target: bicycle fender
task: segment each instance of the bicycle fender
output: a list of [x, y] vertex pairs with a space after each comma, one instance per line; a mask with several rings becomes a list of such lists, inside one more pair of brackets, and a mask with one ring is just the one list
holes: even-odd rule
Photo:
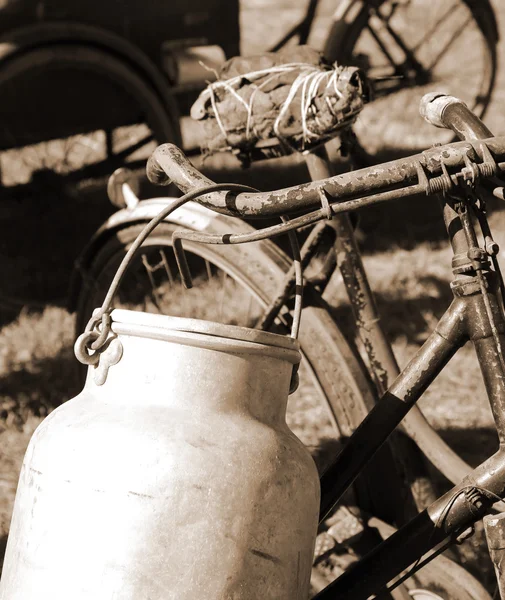
[[[169, 204], [177, 199], [172, 197], [160, 197], [141, 201], [132, 209], [125, 208], [116, 212], [110, 216], [94, 234], [76, 260], [71, 279], [68, 297], [68, 307], [71, 313], [75, 310], [79, 287], [81, 283], [82, 275], [92, 262], [93, 258], [107, 240], [124, 227], [137, 224], [146, 223], [157, 215]], [[166, 218], [165, 221], [171, 223], [197, 231], [203, 231], [210, 230], [215, 232], [218, 227], [220, 231], [227, 231], [231, 233], [248, 233], [256, 231], [253, 227], [238, 219], [214, 212], [194, 202], [189, 202]], [[285, 262], [287, 260], [279, 249], [276, 260]]]

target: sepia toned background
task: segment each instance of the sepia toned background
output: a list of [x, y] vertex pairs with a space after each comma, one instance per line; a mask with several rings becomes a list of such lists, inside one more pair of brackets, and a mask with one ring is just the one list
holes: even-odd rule
[[[35, 427], [49, 411], [79, 391], [72, 348], [74, 337], [73, 316], [57, 302], [23, 309], [19, 314], [7, 306], [0, 306], [0, 551], [6, 540], [19, 469], [26, 444]], [[448, 283], [451, 279], [450, 252], [441, 236], [430, 235], [429, 228], [441, 226], [430, 220], [425, 227], [401, 221], [402, 213], [383, 206], [368, 217], [362, 216], [362, 241], [366, 265], [387, 332], [391, 336], [400, 364], [404, 365], [431, 331], [452, 298]], [[491, 415], [472, 349], [464, 347], [420, 402], [427, 416], [451, 445], [470, 463], [477, 464], [494, 451], [496, 442]], [[241, 5], [242, 51], [248, 54], [263, 50], [276, 41], [304, 15], [305, 0], [243, 0]], [[291, 423], [302, 439], [312, 446], [317, 444], [317, 437], [329, 436], [329, 426], [319, 407], [310, 406], [310, 399], [303, 415], [291, 413]], [[505, 45], [501, 41], [499, 51], [502, 66], [485, 122], [495, 134], [505, 133]], [[491, 568], [483, 544], [482, 531], [478, 531], [459, 551], [463, 562], [487, 583], [491, 583]], [[493, 209], [491, 224], [501, 248], [501, 264], [505, 268], [505, 213], [498, 204]], [[310, 41], [318, 48], [328, 25], [327, 15], [332, 13], [333, 1], [324, 0]], [[276, 165], [269, 163], [246, 175], [250, 181], [260, 177], [263, 189], [280, 181]], [[302, 180], [306, 175], [303, 165], [296, 158], [281, 162], [282, 182]], [[41, 285], [37, 272], [28, 265], [22, 274], [5, 271], [3, 277], [21, 277], [25, 286]], [[23, 245], [25, 236], [37, 236], [37, 227], [26, 223], [24, 217], [19, 219], [19, 243]], [[505, 37], [505, 4], [494, 0], [501, 35]], [[231, 179], [238, 169], [224, 159], [209, 165], [215, 170], [224, 169]], [[342, 297], [339, 314], [344, 326], [350, 315]], [[462, 61], [453, 67], [471, 78], [471, 67]], [[60, 231], [61, 237], [79, 234], [79, 223], [75, 223], [75, 229]], [[9, 159], [8, 168], [16, 169], [15, 159]], [[0, 219], [10, 219], [0, 208]], [[57, 253], [58, 243], [56, 239], [52, 251]]]

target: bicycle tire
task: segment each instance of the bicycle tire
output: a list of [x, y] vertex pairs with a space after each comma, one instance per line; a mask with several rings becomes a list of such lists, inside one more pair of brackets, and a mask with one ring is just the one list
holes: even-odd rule
[[[320, 470], [324, 469], [329, 460], [358, 426], [375, 403], [375, 390], [358, 353], [352, 348], [336, 325], [322, 302], [308, 300], [305, 305], [299, 338], [305, 358], [303, 368], [310, 374], [305, 377], [305, 389], [292, 399], [294, 426], [299, 425], [297, 415], [307, 411], [321, 420], [321, 410], [325, 410], [330, 424], [320, 432], [321, 422], [310, 423], [308, 432], [302, 432], [304, 443], [313, 447]], [[204, 255], [215, 264], [225, 264], [227, 273], [245, 282], [263, 305], [276, 296], [277, 288], [292, 262], [273, 242], [267, 240], [256, 244], [237, 245], [232, 249], [223, 246], [188, 244], [186, 249], [198, 255]], [[379, 450], [369, 466], [357, 480], [350, 493], [362, 509], [395, 524], [403, 523], [409, 508], [411, 517], [416, 513], [413, 499], [406, 497], [408, 492], [388, 442]], [[81, 292], [77, 305], [77, 335], [82, 332], [93, 309], [100, 304], [114, 274], [114, 268], [100, 278], [100, 273], [116, 254], [116, 269], [120, 258], [141, 228], [140, 224], [132, 227], [120, 228], [98, 248], [94, 249], [92, 263], [84, 267], [84, 280], [89, 283]], [[210, 219], [203, 219], [205, 232], [224, 234], [254, 231], [251, 227], [237, 220], [203, 209]], [[171, 248], [171, 236], [175, 226], [165, 222], [146, 240], [145, 247], [161, 245]], [[382, 483], [399, 492], [389, 497], [375, 494], [378, 471], [382, 474]], [[237, 320], [235, 313], [232, 320], [226, 320], [226, 315], [211, 310], [210, 319], [252, 327], [254, 323]], [[198, 313], [189, 315], [186, 310], [171, 306], [163, 311], [176, 316], [202, 317], [202, 307], [197, 307]], [[98, 296], [89, 295], [90, 282], [97, 282]], [[122, 280], [122, 289], [129, 286], [132, 291], [136, 286], [135, 281]], [[144, 277], [140, 290], [142, 300], [148, 281]], [[209, 319], [209, 307], [203, 308], [203, 318]], [[321, 400], [310, 403], [317, 395]], [[288, 333], [289, 329], [285, 327], [282, 332]], [[135, 298], [136, 290], [130, 295]]]
[[[456, 72], [463, 72], [465, 76], [460, 85], [451, 87], [449, 76], [437, 84], [434, 72], [426, 71], [431, 79], [417, 88], [415, 83], [407, 95], [407, 87], [401, 87], [398, 94], [385, 94], [383, 98], [366, 107], [356, 124], [355, 130], [359, 143], [369, 155], [387, 153], [394, 155], [413, 152], [438, 142], [443, 143], [450, 141], [452, 135], [429, 126], [418, 116], [418, 105], [424, 91], [445, 91], [462, 99], [479, 116], [483, 116], [489, 104], [496, 79], [498, 34], [493, 10], [488, 0], [453, 0], [442, 27], [457, 15], [465, 18], [467, 39], [472, 39], [474, 43], [464, 45], [465, 67], [461, 68], [461, 47], [454, 44], [447, 49], [447, 55]], [[354, 18], [349, 23], [344, 20], [334, 22], [328, 36], [324, 51], [328, 58], [344, 64], [357, 64], [365, 69], [371, 77], [379, 67], [370, 58], [371, 54], [379, 55], [377, 42], [372, 42], [367, 30], [370, 23], [370, 6], [378, 12], [391, 4], [390, 0], [369, 0], [364, 2]], [[393, 29], [411, 50], [419, 39], [419, 31], [424, 27], [428, 28], [427, 16], [431, 8], [411, 0], [399, 5], [405, 7], [405, 17], [401, 12]], [[477, 62], [471, 53], [479, 54], [479, 61], [473, 72], [481, 75], [480, 85], [472, 88], [472, 74], [466, 73], [472, 64]], [[415, 14], [422, 18], [422, 27], [415, 28]], [[406, 26], [405, 38], [397, 31], [401, 26]], [[437, 8], [444, 7], [449, 3], [437, 3]], [[365, 64], [359, 59], [359, 55], [366, 56]], [[479, 38], [477, 45], [472, 37], [478, 34]], [[423, 63], [423, 56], [418, 62]]]
[[[326, 394], [330, 399], [331, 418], [338, 426], [339, 436], [345, 438], [349, 437], [374, 404], [374, 394], [360, 361], [323, 307], [319, 306], [306, 306], [303, 311], [302, 328], [300, 334], [300, 340], [305, 360], [309, 364], [317, 362], [317, 378], [322, 388], [327, 390]], [[235, 246], [231, 251], [225, 246], [207, 246], [188, 243], [184, 246], [188, 253], [202, 255], [226, 267], [227, 274], [237, 277], [248, 286], [263, 305], [275, 295], [279, 284], [290, 265], [290, 261], [276, 245], [267, 240], [259, 243], [256, 248], [249, 244]], [[117, 262], [142, 229], [142, 223], [126, 226], [114, 232], [96, 252], [92, 261], [86, 268], [85, 279], [89, 282], [81, 291], [76, 303], [76, 334], [82, 333], [91, 313], [99, 304], [106, 291], [98, 282], [99, 296], [90, 294], [91, 282], [103, 281], [110, 283], [110, 278], [104, 275], [105, 269], [110, 268], [111, 261]], [[172, 248], [171, 235], [178, 226], [164, 221], [146, 241], [144, 248], [158, 244]], [[204, 230], [214, 233], [232, 233], [232, 220], [218, 214]], [[334, 381], [340, 381], [340, 386], [336, 386]], [[244, 231], [243, 222], [240, 231]]]
[[[347, 342], [334, 321], [323, 306], [309, 305], [304, 308], [301, 328], [299, 337], [305, 366], [309, 368], [323, 399], [330, 411], [332, 423], [341, 443], [354, 431], [374, 403], [374, 396], [369, 379], [359, 358]], [[274, 296], [282, 276], [290, 266], [290, 261], [279, 248], [268, 239], [253, 245], [247, 244], [233, 247], [195, 245], [187, 242], [184, 247], [189, 256], [196, 253], [219, 264], [265, 303]], [[92, 311], [100, 305], [120, 260], [146, 223], [139, 222], [134, 224], [127, 224], [109, 233], [84, 267], [84, 285], [76, 301], [76, 334], [82, 333]], [[204, 229], [210, 233], [233, 233], [252, 228], [236, 220], [213, 214], [210, 222], [205, 222]], [[180, 228], [180, 224], [163, 222], [145, 242], [147, 248], [160, 244], [171, 248], [171, 237], [174, 230]], [[457, 595], [438, 596], [443, 600], [484, 600], [485, 597], [467, 592], [468, 582], [475, 579], [465, 571], [465, 587], [455, 583]], [[433, 574], [440, 572], [440, 568], [431, 567], [429, 573], [415, 582], [418, 590], [420, 585], [436, 592], [446, 588], [447, 581], [432, 583]], [[358, 488], [357, 493], [358, 500], [363, 491]], [[480, 590], [480, 585], [475, 580], [475, 589]]]
[[[2, 152], [1, 159], [4, 186], [0, 188], [3, 209], [0, 253], [3, 257], [1, 275], [4, 282], [2, 294], [20, 306], [62, 302], [66, 292], [64, 284], [72, 268], [72, 262], [85, 241], [110, 212], [109, 205], [96, 193], [106, 176], [127, 159], [120, 154], [152, 136], [160, 141], [180, 139], [171, 118], [156, 91], [133, 67], [110, 52], [86, 44], [58, 43], [18, 51], [0, 62], [0, 93], [3, 107], [20, 108], [12, 116], [18, 124], [11, 130], [12, 118], [5, 119], [0, 128], [0, 137], [12, 139], [12, 146], [20, 147]], [[88, 116], [96, 110], [97, 120], [90, 133], [85, 133], [86, 125], [92, 126], [87, 117], [81, 119], [76, 107], [70, 105], [60, 121], [57, 108], [61, 108], [61, 102], [50, 112], [54, 90], [44, 86], [56, 81], [58, 90], [68, 85], [70, 99], [83, 94], [88, 85], [96, 84], [101, 91], [110, 90], [109, 98], [97, 97], [94, 89], [89, 89], [81, 104], [92, 103]], [[106, 134], [100, 130], [107, 125], [99, 117], [107, 105], [112, 116], [122, 102], [126, 112], [138, 115], [139, 131], [133, 125], [120, 128], [113, 135], [113, 153], [109, 162], [106, 146]], [[23, 126], [30, 135], [30, 124], [36, 120], [41, 132], [46, 126], [48, 142], [24, 146], [31, 139], [16, 136], [16, 132]], [[28, 269], [37, 274], [40, 279], [39, 285], [21, 286], [15, 272]], [[81, 212], [80, 226], [73, 236], [61, 236], [61, 230], [73, 225], [76, 210]], [[54, 253], [54, 240], [59, 238], [64, 245], [59, 253]], [[20, 246], [16, 231], [25, 230], [24, 244]], [[62, 133], [72, 134], [69, 138], [51, 139]], [[75, 123], [82, 125], [81, 130], [71, 133]], [[40, 94], [44, 96], [44, 103], [34, 101]], [[31, 103], [30, 114], [21, 112]], [[30, 218], [29, 211], [36, 211], [38, 217]], [[152, 149], [146, 144], [138, 152]], [[56, 130], [51, 130], [51, 121], [55, 122]], [[26, 117], [24, 125], [19, 115]]]
[[[0, 61], [0, 87], [4, 103], [17, 100], [23, 121], [21, 125], [27, 131], [10, 130], [14, 124], [7, 122], [2, 125], [3, 135], [10, 138], [11, 144], [3, 149], [37, 143], [33, 135], [43, 136], [40, 141], [50, 140], [56, 137], [67, 137], [63, 134], [86, 133], [86, 127], [91, 127], [90, 131], [109, 128], [104, 118], [106, 98], [96, 98], [96, 91], [85, 86], [64, 100], [83, 101], [83, 105], [93, 102], [97, 110], [95, 123], [71, 121], [72, 118], [83, 119], [81, 115], [71, 114], [78, 106], [62, 107], [60, 99], [51, 97], [50, 103], [57, 104], [59, 110], [67, 111], [62, 114], [55, 111], [51, 116], [56, 117], [55, 122], [41, 124], [49, 129], [42, 131], [37, 121], [45, 117], [39, 113], [40, 99], [36, 110], [30, 110], [30, 98], [25, 102], [26, 89], [33, 91], [33, 86], [40, 85], [39, 96], [44, 92], [63, 92], [65, 87], [79, 84], [79, 79], [85, 75], [97, 77], [90, 80], [90, 84], [108, 85], [112, 100], [118, 100], [122, 95], [123, 102], [132, 101], [128, 109], [139, 112], [138, 117], [148, 124], [158, 140], [179, 139], [179, 135], [174, 129], [174, 122], [153, 86], [128, 63], [111, 52], [84, 43], [58, 43], [41, 45], [18, 51]], [[70, 82], [63, 79], [50, 80], [51, 76], [63, 73], [66, 78], [73, 77]], [[47, 77], [50, 84], [62, 86], [56, 90], [47, 90]], [[108, 107], [116, 113], [124, 108], [118, 104]], [[110, 113], [108, 119], [116, 119], [116, 114]], [[78, 93], [85, 93], [85, 98], [79, 98]], [[29, 129], [31, 124], [37, 133]], [[81, 84], [88, 84], [84, 79]]]

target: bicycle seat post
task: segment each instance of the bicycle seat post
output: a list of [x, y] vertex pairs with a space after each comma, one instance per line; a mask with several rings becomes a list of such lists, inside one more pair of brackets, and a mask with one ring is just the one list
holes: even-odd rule
[[[372, 291], [369, 285], [354, 234], [354, 230], [347, 212], [332, 216], [332, 224], [337, 232], [337, 254], [339, 258], [338, 263], [354, 313], [360, 337], [364, 342], [366, 348], [373, 348], [374, 357], [370, 357], [375, 381], [379, 394], [383, 394], [399, 372], [399, 368], [391, 348], [380, 323], [380, 318]], [[312, 180], [325, 179], [333, 175], [333, 169], [325, 146], [321, 147], [306, 155], [306, 163]]]

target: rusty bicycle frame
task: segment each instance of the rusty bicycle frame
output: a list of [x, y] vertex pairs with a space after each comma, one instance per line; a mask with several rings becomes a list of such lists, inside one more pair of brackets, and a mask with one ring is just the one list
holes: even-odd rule
[[[198, 199], [202, 204], [226, 214], [255, 216], [294, 213], [320, 205], [319, 209], [252, 234], [219, 236], [190, 232], [181, 233], [179, 253], [182, 249], [182, 238], [211, 243], [233, 244], [269, 236], [330, 217], [337, 232], [336, 246], [340, 251], [339, 264], [376, 381], [382, 396], [322, 476], [320, 519], [324, 519], [460, 347], [470, 340], [474, 344], [501, 445], [496, 453], [470, 473], [465, 465], [461, 482], [435, 501], [317, 595], [317, 600], [365, 600], [373, 595], [391, 591], [403, 578], [388, 588], [388, 584], [414, 563], [416, 569], [463, 536], [470, 526], [493, 511], [492, 505], [505, 496], [505, 321], [503, 306], [504, 288], [496, 257], [497, 247], [492, 238], [485, 214], [485, 196], [490, 193], [504, 199], [504, 187], [498, 176], [505, 168], [505, 137], [494, 137], [484, 124], [461, 103], [447, 103], [440, 112], [438, 125], [452, 128], [464, 141], [433, 148], [420, 154], [365, 169], [332, 177], [324, 149], [310, 154], [306, 160], [314, 182], [271, 193], [215, 193]], [[346, 211], [395, 198], [405, 198], [420, 192], [442, 195], [445, 222], [453, 252], [453, 301], [433, 332], [401, 373], [383, 332]], [[164, 145], [156, 150], [148, 164], [148, 176], [155, 183], [175, 182], [183, 192], [205, 187], [210, 181], [195, 169], [174, 145]], [[505, 526], [499, 517], [485, 522], [491, 554], [496, 568], [505, 558], [500, 539], [504, 537]], [[272, 302], [263, 322], [271, 321], [285, 300], [286, 296]], [[293, 277], [289, 273], [283, 290], [289, 293]], [[484, 244], [479, 246], [475, 222], [479, 224]], [[500, 593], [505, 594], [505, 581], [499, 580]]]
[[[454, 299], [435, 329], [407, 366], [396, 378], [322, 477], [321, 519], [325, 517], [341, 496], [359, 471], [396, 427], [457, 351], [469, 340], [473, 343], [490, 403], [499, 439], [499, 450], [456, 485], [360, 561], [358, 567], [345, 573], [315, 597], [319, 600], [338, 598], [366, 599], [378, 589], [384, 589], [388, 582], [448, 538], [454, 543], [478, 520], [486, 516], [495, 502], [505, 494], [505, 364], [503, 351], [505, 340], [505, 321], [503, 308], [504, 288], [496, 257], [498, 248], [492, 238], [485, 214], [483, 196], [477, 194], [472, 186], [454, 188], [447, 166], [450, 161], [450, 154], [438, 158], [442, 173], [436, 182], [426, 180], [419, 168], [419, 181], [424, 180], [427, 190], [443, 192], [443, 215], [453, 253], [452, 267], [454, 278], [451, 284]], [[369, 356], [376, 357], [377, 372], [394, 373], [397, 366], [381, 329], [371, 293], [357, 278], [346, 278], [344, 269], [343, 278], [355, 309], [360, 332], [370, 346]], [[430, 120], [452, 129], [462, 139], [475, 140], [493, 136], [488, 128], [459, 102], [442, 105]], [[505, 530], [503, 516], [484, 520], [492, 559], [498, 576], [498, 585], [501, 597], [505, 599], [505, 582], [501, 567], [505, 559], [505, 552], [501, 543]], [[499, 171], [487, 144], [481, 144], [483, 162], [477, 166], [468, 156], [464, 159], [467, 171], [463, 178], [473, 183], [480, 177], [493, 178]], [[474, 224], [475, 219], [479, 223], [484, 242], [484, 249], [479, 247]], [[503, 198], [503, 189], [495, 179], [494, 193]], [[356, 293], [364, 294], [365, 302], [356, 300]], [[351, 249], [347, 256], [352, 256], [358, 249]]]

